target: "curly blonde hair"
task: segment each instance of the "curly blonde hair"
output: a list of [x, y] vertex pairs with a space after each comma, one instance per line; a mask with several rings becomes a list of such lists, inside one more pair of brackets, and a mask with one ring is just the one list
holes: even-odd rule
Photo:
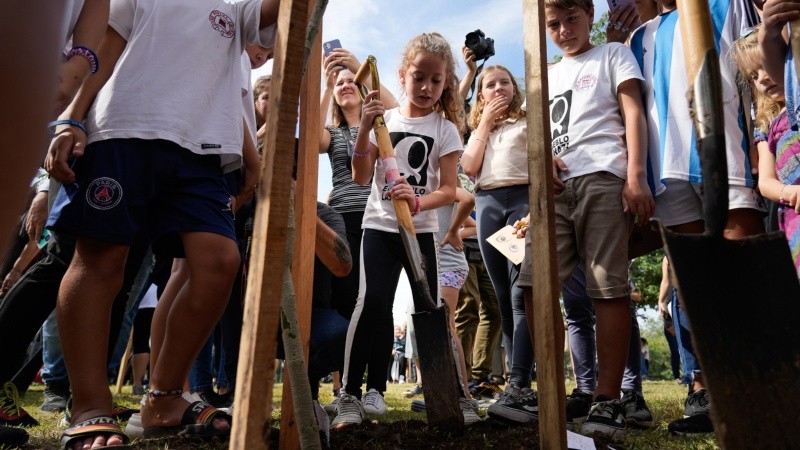
[[458, 94], [458, 79], [456, 75], [456, 61], [450, 46], [446, 39], [440, 34], [435, 32], [421, 34], [411, 39], [404, 49], [400, 69], [404, 74], [410, 65], [419, 53], [423, 52], [432, 55], [438, 56], [444, 60], [446, 68], [445, 86], [441, 97], [434, 106], [434, 110], [455, 124], [460, 132], [464, 132], [464, 108], [463, 101]]
[[526, 112], [521, 108], [523, 100], [521, 92], [515, 79], [510, 70], [503, 66], [499, 65], [494, 65], [486, 68], [482, 71], [476, 83], [477, 87], [475, 106], [472, 108], [469, 119], [469, 127], [474, 130], [478, 128], [483, 110], [485, 105], [485, 101], [481, 97], [483, 79], [488, 74], [495, 71], [502, 71], [506, 72], [511, 80], [514, 92], [514, 95], [508, 107], [508, 118], [515, 120], [526, 116]]
[[735, 41], [731, 51], [732, 58], [739, 70], [738, 82], [743, 91], [750, 91], [755, 105], [756, 115], [754, 124], [757, 129], [768, 130], [773, 119], [778, 116], [784, 105], [775, 101], [763, 94], [756, 88], [753, 76], [759, 69], [763, 68], [763, 57], [758, 43], [759, 25], [753, 29], [751, 33]]

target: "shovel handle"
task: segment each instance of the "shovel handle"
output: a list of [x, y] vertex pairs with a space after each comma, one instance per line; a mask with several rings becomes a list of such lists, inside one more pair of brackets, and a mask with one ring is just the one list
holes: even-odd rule
[[796, 73], [800, 74], [800, 19], [791, 22], [789, 27], [790, 31], [790, 42], [795, 68]]
[[677, 0], [681, 31], [683, 36], [685, 65], [690, 85], [695, 81], [698, 73], [709, 50], [716, 50], [712, 29], [712, 21], [707, 0]]

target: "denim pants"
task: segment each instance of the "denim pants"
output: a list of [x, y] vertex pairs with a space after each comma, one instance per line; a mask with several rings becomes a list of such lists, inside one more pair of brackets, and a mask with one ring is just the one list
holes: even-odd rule
[[[562, 289], [573, 367], [577, 384], [577, 388], [584, 392], [593, 393], [596, 387], [596, 376], [597, 370], [596, 361], [595, 318], [592, 300], [586, 293], [586, 284], [583, 264], [579, 264], [571, 279], [563, 285]], [[621, 387], [626, 390], [642, 391], [641, 378], [641, 370], [643, 366], [640, 348], [640, 332], [633, 302], [631, 302], [631, 309], [632, 325], [626, 364]]]
[[533, 346], [526, 316], [523, 291], [517, 284], [520, 266], [516, 266], [485, 240], [506, 225], [511, 225], [528, 214], [528, 185], [518, 185], [478, 191], [476, 197], [478, 239], [482, 255], [497, 296], [501, 319], [503, 345], [511, 362], [510, 382], [520, 387], [530, 387], [534, 360]]
[[61, 349], [55, 310], [45, 321], [42, 327], [43, 352], [42, 356], [43, 360], [42, 380], [47, 384], [54, 382], [69, 382], [68, 377]]
[[680, 357], [678, 346], [677, 337], [668, 332], [665, 326], [664, 331], [664, 335], [667, 341], [669, 347], [670, 355], [670, 360], [671, 368], [673, 379], [681, 379], [680, 370], [681, 366]]
[[214, 385], [214, 379], [216, 376], [216, 386], [219, 388], [227, 388], [228, 384], [225, 375], [224, 367], [225, 361], [225, 355], [222, 349], [220, 328], [218, 325], [201, 350], [190, 371], [190, 385], [192, 392], [200, 392], [212, 390]]
[[679, 352], [684, 371], [684, 375], [683, 379], [685, 383], [691, 385], [695, 373], [700, 371], [699, 363], [694, 353], [691, 338], [691, 333], [687, 317], [679, 303], [676, 290], [672, 288], [672, 294], [671, 311], [675, 328]]

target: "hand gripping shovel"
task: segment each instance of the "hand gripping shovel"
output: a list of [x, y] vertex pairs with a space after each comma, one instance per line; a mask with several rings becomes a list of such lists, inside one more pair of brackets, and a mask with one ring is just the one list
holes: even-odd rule
[[726, 240], [723, 235], [728, 213], [728, 190], [719, 60], [713, 39], [708, 1], [678, 0], [678, 7], [685, 48], [687, 71], [692, 88], [689, 93], [690, 105], [693, 109], [703, 178], [703, 203], [706, 230], [702, 235], [688, 235], [674, 233], [660, 226], [681, 302], [691, 322], [694, 347], [701, 363], [704, 381], [711, 395], [711, 415], [721, 446], [726, 449], [773, 448], [799, 448], [800, 440], [800, 334], [797, 329], [800, 319], [800, 287], [786, 240], [781, 232], [736, 241]]
[[[463, 427], [463, 417], [459, 405], [460, 384], [453, 353], [453, 341], [449, 332], [447, 316], [444, 306], [437, 306], [428, 288], [425, 265], [415, 233], [413, 222], [407, 202], [400, 200], [392, 199], [398, 222], [398, 227], [411, 268], [414, 281], [412, 287], [418, 295], [414, 296], [415, 312], [412, 316], [419, 352], [419, 363], [424, 382], [423, 392], [429, 425], [450, 429]], [[383, 116], [375, 116], [373, 124], [378, 145], [380, 158], [387, 164], [395, 164], [395, 170], [387, 170], [387, 181], [392, 182], [399, 174], [394, 161], [394, 151]], [[355, 81], [359, 87], [359, 92], [363, 100], [369, 91], [363, 84], [370, 75], [374, 90], [380, 90], [380, 85], [375, 56], [369, 56], [355, 76]]]

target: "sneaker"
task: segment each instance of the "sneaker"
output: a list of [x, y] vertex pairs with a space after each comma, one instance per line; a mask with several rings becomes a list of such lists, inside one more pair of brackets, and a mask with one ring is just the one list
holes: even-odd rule
[[417, 384], [413, 387], [406, 390], [402, 392], [402, 396], [406, 398], [411, 398], [422, 394], [422, 388], [421, 384]]
[[417, 399], [413, 400], [410, 407], [412, 412], [425, 412], [426, 410], [425, 401], [420, 399]]
[[588, 416], [592, 403], [592, 394], [584, 392], [579, 389], [575, 388], [570, 395], [567, 396], [566, 405], [566, 417], [567, 425], [573, 427], [577, 424], [581, 424], [585, 422]]
[[655, 426], [652, 414], [646, 403], [642, 393], [631, 390], [623, 389], [620, 402], [623, 408], [627, 425], [637, 428], [651, 428]]
[[28, 442], [29, 436], [25, 430], [14, 427], [0, 426], [0, 447], [5, 448], [14, 448], [21, 447]]
[[21, 407], [18, 391], [16, 385], [9, 381], [4, 384], [1, 392], [0, 390], [0, 425], [29, 427], [38, 426], [40, 423]]
[[68, 400], [70, 396], [70, 387], [68, 382], [62, 381], [53, 381], [55, 382], [45, 383], [44, 400], [40, 408], [41, 411], [55, 413], [62, 412], [66, 409]]
[[713, 423], [709, 414], [704, 414], [700, 413], [686, 418], [676, 420], [669, 423], [668, 430], [671, 435], [678, 436], [713, 433], [714, 431]]
[[599, 433], [611, 439], [622, 439], [625, 433], [626, 425], [624, 410], [619, 400], [609, 399], [606, 397], [598, 397], [597, 401], [593, 403], [588, 416], [582, 427], [582, 433], [586, 435], [591, 435], [594, 433]]
[[130, 418], [127, 423], [125, 427], [124, 431], [127, 436], [131, 438], [138, 438], [143, 436], [143, 429], [141, 417], [141, 413], [134, 413]]
[[337, 406], [336, 415], [331, 424], [332, 428], [337, 429], [349, 426], [362, 424], [364, 414], [364, 409], [361, 401], [356, 397], [350, 394], [342, 393]]
[[477, 401], [473, 400], [469, 400], [465, 398], [461, 397], [459, 400], [459, 405], [464, 419], [464, 423], [467, 427], [482, 420], [478, 413], [478, 406]]
[[223, 408], [228, 408], [232, 406], [233, 402], [233, 397], [232, 392], [224, 394], [220, 394], [216, 393], [213, 389], [209, 389], [199, 393], [201, 399], [212, 406], [218, 409]]
[[387, 411], [387, 407], [383, 395], [375, 389], [369, 389], [363, 398], [363, 409], [366, 414], [375, 415], [384, 415]]
[[329, 404], [324, 407], [324, 409], [327, 413], [331, 414], [335, 413], [339, 402], [340, 395], [337, 392], [336, 394], [333, 398], [333, 399]]
[[323, 448], [330, 448], [330, 419], [327, 413], [317, 400], [313, 400], [313, 404], [316, 418], [318, 423], [318, 428], [321, 442]]
[[132, 389], [132, 394], [135, 395], [142, 395], [146, 393], [147, 391], [144, 386], [133, 386]]
[[470, 394], [475, 398], [493, 398], [497, 396], [504, 391], [502, 388], [492, 380], [488, 379], [484, 379], [475, 382], [470, 385]]
[[710, 401], [708, 393], [706, 389], [700, 389], [689, 394], [685, 401], [684, 414], [684, 418], [686, 418], [701, 414], [710, 415]]
[[510, 423], [519, 424], [527, 423], [538, 420], [538, 400], [535, 392], [528, 388], [522, 389], [513, 384], [509, 384], [504, 392], [499, 395], [497, 401], [488, 407], [488, 415], [495, 419]]

